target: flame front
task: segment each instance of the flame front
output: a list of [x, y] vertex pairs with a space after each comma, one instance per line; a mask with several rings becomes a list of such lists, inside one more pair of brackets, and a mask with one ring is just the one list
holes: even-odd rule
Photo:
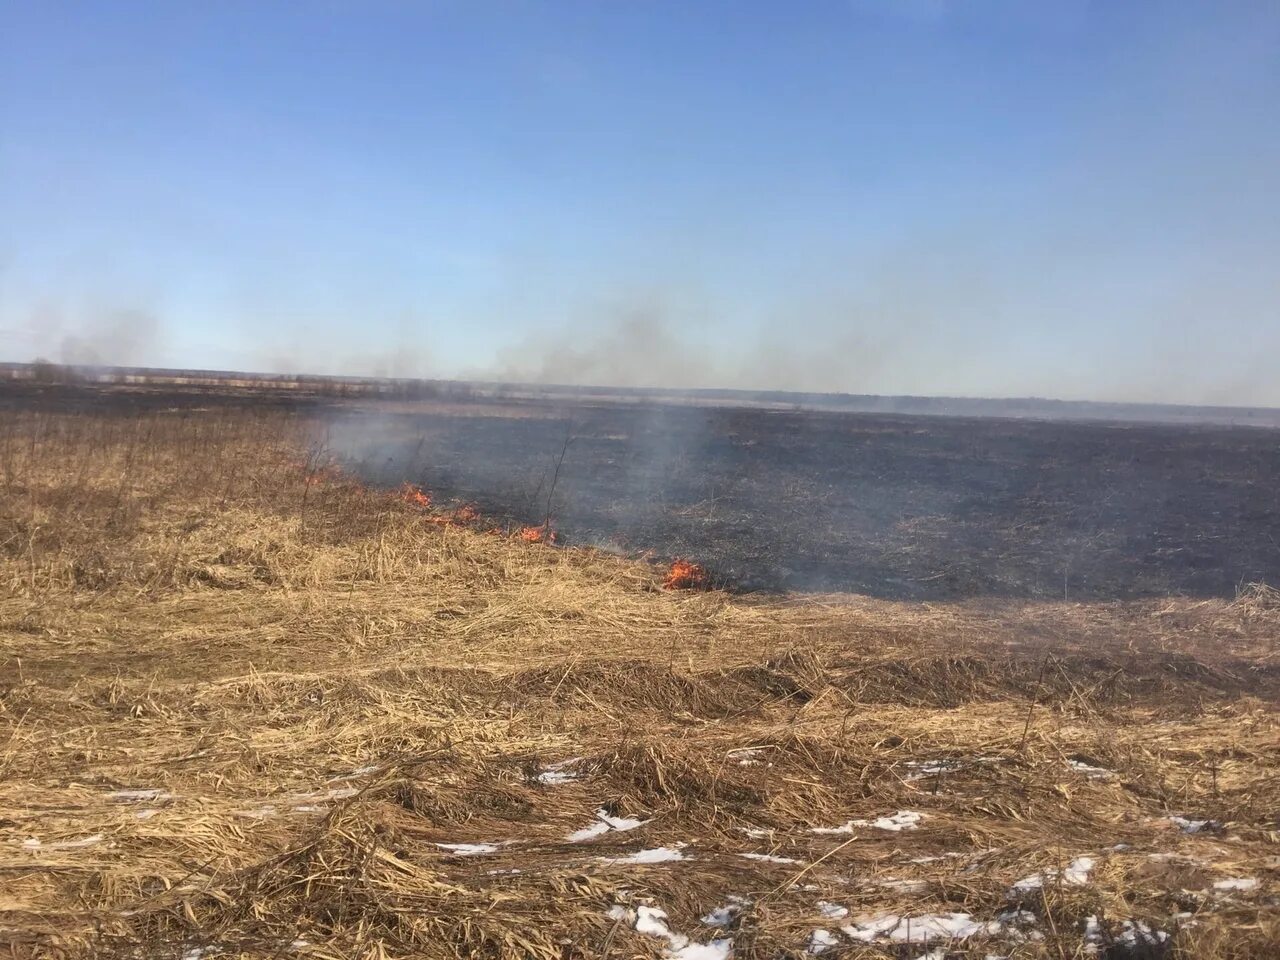
[[690, 561], [677, 558], [672, 564], [663, 581], [663, 588], [668, 589], [707, 589], [709, 585], [709, 578], [705, 569], [699, 565]]
[[410, 504], [424, 509], [428, 509], [432, 506], [432, 501], [430, 493], [424, 491], [419, 487], [409, 483], [404, 483], [399, 490], [399, 495], [401, 499]]
[[519, 538], [528, 543], [556, 543], [557, 535], [550, 527], [549, 523], [535, 526], [525, 526], [519, 532]]

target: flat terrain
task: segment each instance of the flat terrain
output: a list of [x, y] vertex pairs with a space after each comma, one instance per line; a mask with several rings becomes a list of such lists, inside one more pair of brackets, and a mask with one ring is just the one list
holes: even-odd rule
[[409, 480], [441, 494], [475, 501], [483, 512], [539, 524], [550, 514], [564, 542], [696, 559], [733, 589], [848, 591], [889, 598], [935, 599], [988, 596], [1103, 599], [1177, 594], [1229, 597], [1244, 583], [1280, 579], [1280, 430], [1204, 426], [1051, 422], [620, 404], [476, 404], [441, 409], [367, 410], [336, 414], [329, 437], [331, 449], [365, 479], [388, 487]]
[[8, 412], [0, 435], [0, 956], [214, 958], [597, 957], [762, 958], [809, 955], [889, 958], [1273, 958], [1280, 950], [1279, 595], [1262, 586], [1225, 598], [1070, 602], [996, 597], [928, 604], [849, 596], [805, 599], [661, 590], [661, 569], [606, 553], [526, 543], [440, 504], [425, 509], [330, 462], [338, 434], [329, 408], [216, 402], [85, 406], [60, 400]]

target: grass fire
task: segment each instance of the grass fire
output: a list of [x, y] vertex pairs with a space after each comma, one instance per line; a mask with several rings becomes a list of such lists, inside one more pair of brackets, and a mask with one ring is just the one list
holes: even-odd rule
[[948, 602], [726, 592], [698, 562], [682, 557], [659, 564], [560, 538], [548, 519], [523, 525], [415, 481], [381, 485], [332, 442], [334, 410], [313, 406], [265, 410], [256, 401], [102, 389], [92, 395], [9, 392], [0, 438], [5, 495], [0, 520], [3, 764], [0, 795], [3, 942], [14, 957], [783, 957], [1271, 957], [1280, 943], [1275, 907], [1280, 675], [1274, 662], [1280, 603], [1271, 587], [1251, 585], [1229, 595], [1094, 601], [985, 596]]

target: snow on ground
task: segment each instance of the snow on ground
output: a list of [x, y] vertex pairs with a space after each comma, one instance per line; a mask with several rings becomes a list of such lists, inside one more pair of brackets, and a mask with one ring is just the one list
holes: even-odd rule
[[613, 864], [653, 864], [688, 859], [678, 846], [674, 847], [661, 847], [643, 850], [621, 857], [604, 857], [598, 858], [601, 862]]
[[808, 953], [814, 955], [822, 954], [839, 945], [839, 940], [831, 931], [824, 929], [815, 929], [810, 937], [807, 949]]
[[1255, 878], [1229, 878], [1213, 882], [1213, 889], [1216, 891], [1250, 891], [1256, 889], [1260, 882]]
[[607, 914], [613, 919], [631, 924], [638, 933], [668, 941], [663, 955], [678, 960], [727, 960], [732, 954], [732, 941], [726, 938], [714, 938], [706, 943], [698, 943], [670, 928], [667, 914], [660, 907], [641, 905], [631, 909], [616, 904]]
[[581, 772], [572, 768], [584, 761], [584, 757], [575, 757], [545, 766], [533, 779], [541, 784], [553, 786], [575, 781], [581, 778]]
[[847, 917], [849, 913], [849, 908], [826, 901], [820, 901], [816, 904], [821, 915], [829, 919], [843, 919]]
[[596, 812], [597, 821], [567, 835], [566, 839], [572, 842], [583, 842], [602, 835], [611, 831], [628, 831], [640, 827], [650, 821], [611, 816], [605, 808], [601, 807]]
[[783, 864], [798, 864], [802, 862], [797, 859], [770, 854], [754, 853], [741, 853], [737, 855], [745, 858], [759, 861]]
[[1099, 948], [1114, 942], [1122, 945], [1131, 950], [1141, 947], [1153, 947], [1163, 943], [1169, 939], [1169, 934], [1165, 931], [1154, 928], [1141, 921], [1125, 920], [1121, 922], [1119, 932], [1113, 937], [1106, 937], [1097, 916], [1090, 915], [1086, 918], [1084, 934], [1084, 952], [1090, 955], [1099, 954]]
[[37, 838], [33, 837], [24, 840], [21, 845], [23, 849], [30, 850], [59, 849], [71, 849], [82, 848], [95, 845], [103, 840], [103, 834], [94, 834], [86, 837], [74, 840], [58, 841], [46, 843]]
[[1222, 826], [1219, 822], [1209, 819], [1196, 820], [1179, 816], [1168, 816], [1167, 820], [1179, 828], [1182, 832], [1192, 834], [1208, 830], [1217, 830]]
[[869, 820], [851, 820], [843, 825], [836, 827], [823, 827], [811, 828], [811, 832], [817, 834], [852, 834], [856, 828], [865, 827], [894, 832], [916, 829], [924, 815], [915, 811], [901, 810], [893, 814]]
[[894, 942], [909, 943], [932, 941], [943, 939], [964, 939], [978, 934], [999, 932], [1004, 926], [998, 922], [988, 923], [976, 920], [968, 913], [948, 913], [911, 916], [889, 914], [861, 919], [840, 929], [852, 939], [867, 943], [886, 939]]
[[1094, 858], [1083, 856], [1074, 859], [1066, 868], [1059, 870], [1052, 868], [1021, 879], [1014, 884], [1011, 892], [1018, 893], [1039, 889], [1048, 882], [1061, 881], [1064, 885], [1077, 886], [1085, 885], [1088, 881], [1090, 873], [1096, 865]]
[[1094, 766], [1078, 760], [1070, 759], [1067, 762], [1071, 770], [1084, 775], [1091, 779], [1107, 779], [1115, 776], [1114, 772], [1105, 768]]
[[700, 922], [708, 926], [723, 928], [729, 926], [749, 902], [746, 898], [730, 895], [728, 904], [714, 908], [700, 918]]
[[499, 846], [491, 843], [442, 843], [438, 842], [433, 845], [459, 856], [471, 856], [488, 854], [498, 852]]

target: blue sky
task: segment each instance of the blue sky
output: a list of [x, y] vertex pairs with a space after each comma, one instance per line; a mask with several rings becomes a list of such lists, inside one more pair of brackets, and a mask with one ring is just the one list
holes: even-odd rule
[[191, 366], [968, 395], [1024, 395], [1280, 405], [1280, 379], [1271, 375], [1280, 335], [1280, 4], [1257, 3], [929, 1], [762, 2], [0, 3], [0, 356]]

